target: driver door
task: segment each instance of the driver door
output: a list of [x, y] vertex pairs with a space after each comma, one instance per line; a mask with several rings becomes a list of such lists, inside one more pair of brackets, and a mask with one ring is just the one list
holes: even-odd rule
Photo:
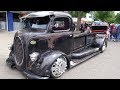
[[85, 33], [81, 33], [80, 31], [75, 31], [73, 35], [73, 52], [76, 52], [85, 48], [86, 45], [85, 44], [86, 40]]
[[55, 18], [53, 22], [54, 24], [54, 29], [53, 27], [54, 34], [56, 34], [58, 38], [54, 41], [54, 48], [55, 50], [59, 50], [65, 53], [66, 54], [70, 54], [72, 50], [72, 47], [73, 43], [72, 45], [73, 37], [73, 33], [74, 32], [70, 31], [71, 26], [70, 28], [71, 24], [70, 26], [71, 21], [70, 21], [69, 17], [58, 17], [56, 18]]

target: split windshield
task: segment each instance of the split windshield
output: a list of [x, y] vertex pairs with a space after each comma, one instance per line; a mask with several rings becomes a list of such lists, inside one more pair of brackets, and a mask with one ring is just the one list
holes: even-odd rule
[[26, 18], [24, 21], [24, 28], [27, 28], [41, 30], [47, 30], [47, 27], [50, 21], [50, 20], [49, 16], [45, 16], [47, 17], [38, 17], [30, 18]]

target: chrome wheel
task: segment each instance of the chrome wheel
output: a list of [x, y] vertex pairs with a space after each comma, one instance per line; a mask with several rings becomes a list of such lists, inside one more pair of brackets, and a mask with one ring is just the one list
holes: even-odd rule
[[67, 61], [65, 57], [59, 57], [53, 64], [51, 68], [51, 71], [52, 77], [57, 78], [61, 76], [62, 74], [63, 76], [63, 74], [67, 68]]

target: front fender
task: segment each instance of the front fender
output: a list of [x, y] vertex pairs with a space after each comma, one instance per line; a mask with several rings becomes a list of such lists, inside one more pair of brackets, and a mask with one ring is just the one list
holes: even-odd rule
[[[42, 69], [46, 67], [46, 69], [50, 69], [51, 67], [51, 66], [55, 60], [59, 57], [63, 55], [65, 56], [68, 61], [69, 59], [67, 56], [67, 55], [60, 51], [48, 51], [42, 55], [40, 59], [41, 61], [42, 59], [41, 68]], [[68, 64], [69, 66], [69, 62], [67, 62]]]

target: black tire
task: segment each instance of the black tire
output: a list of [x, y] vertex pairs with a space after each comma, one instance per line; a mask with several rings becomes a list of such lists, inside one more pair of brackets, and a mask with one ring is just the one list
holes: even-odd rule
[[101, 46], [100, 51], [102, 54], [105, 50], [107, 46], [107, 42], [106, 39], [103, 43], [102, 48]]
[[[57, 58], [57, 60], [55, 60], [51, 66], [50, 71], [50, 77], [56, 79], [54, 78], [58, 78], [61, 77], [64, 73], [67, 69], [68, 65], [67, 60], [64, 56], [60, 56], [62, 57]], [[65, 66], [66, 64], [65, 71], [63, 69], [64, 72], [59, 75], [56, 75], [54, 74], [52, 69], [54, 65], [58, 62], [58, 59], [63, 58], [64, 60], [63, 59], [63, 64], [62, 65], [64, 64]], [[61, 59], [61, 60], [62, 60], [62, 59]]]

